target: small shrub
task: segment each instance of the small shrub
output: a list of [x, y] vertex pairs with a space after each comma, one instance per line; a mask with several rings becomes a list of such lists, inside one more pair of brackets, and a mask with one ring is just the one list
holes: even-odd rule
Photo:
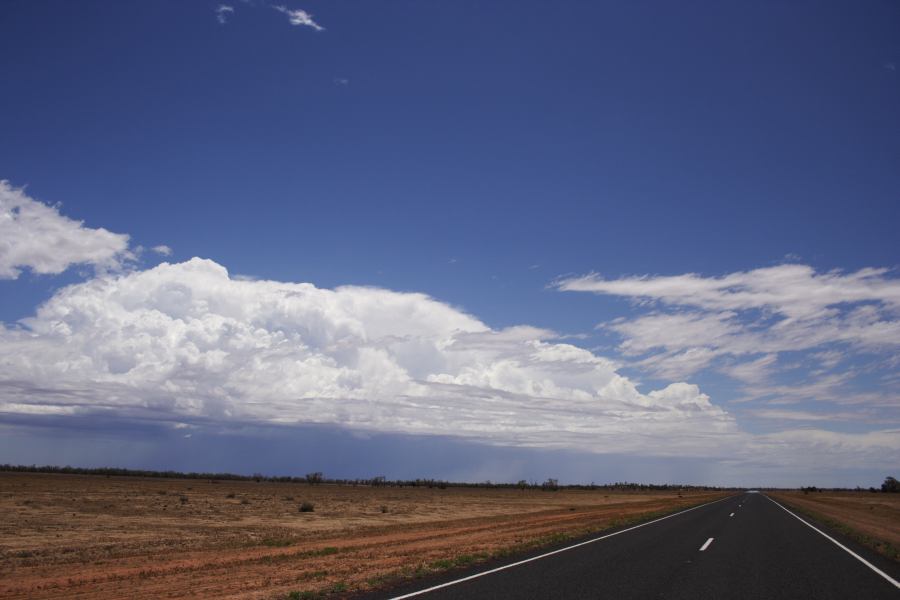
[[298, 507], [299, 512], [313, 512], [315, 508], [314, 506], [315, 505], [310, 502], [307, 501], [300, 504], [299, 509]]
[[467, 554], [456, 557], [455, 561], [457, 565], [462, 566], [468, 565], [477, 561], [479, 557], [475, 555]]
[[380, 508], [381, 513], [388, 513], [389, 511], [387, 506], [383, 505]]
[[250, 503], [249, 499], [245, 498], [242, 498], [240, 502], [240, 504], [245, 505], [249, 505]]
[[454, 566], [454, 562], [450, 560], [446, 559], [441, 559], [430, 563], [429, 567], [433, 569], [437, 569], [444, 570], [452, 568]]
[[189, 502], [189, 498], [185, 495], [181, 495], [179, 498], [181, 504], [185, 504]]
[[226, 498], [230, 499], [234, 499], [235, 497], [235, 493], [231, 492], [226, 495]]

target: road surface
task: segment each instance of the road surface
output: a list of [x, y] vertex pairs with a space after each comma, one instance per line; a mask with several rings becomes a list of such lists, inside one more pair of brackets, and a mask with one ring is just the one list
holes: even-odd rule
[[411, 582], [399, 588], [367, 596], [372, 599], [415, 598], [419, 600], [597, 598], [621, 600], [641, 598], [695, 599], [885, 599], [900, 600], [900, 566], [816, 524], [818, 532], [805, 521], [761, 493], [745, 493], [608, 535], [600, 534], [556, 548], [429, 579]]

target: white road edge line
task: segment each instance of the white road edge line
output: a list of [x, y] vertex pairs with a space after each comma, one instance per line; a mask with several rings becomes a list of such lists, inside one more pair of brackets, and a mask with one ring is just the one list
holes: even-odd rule
[[421, 590], [390, 598], [390, 600], [402, 600], [431, 592], [437, 590], [518, 566], [599, 541], [662, 521], [733, 497], [727, 495], [726, 497], [659, 518], [609, 534], [595, 538], [513, 563], [495, 568]]
[[865, 559], [857, 554], [835, 539], [800, 517], [776, 501], [766, 495], [765, 497], [791, 515], [829, 540], [855, 558], [892, 584], [900, 590], [900, 583], [889, 575], [875, 566]]
[[711, 537], [701, 546], [700, 551], [701, 552], [705, 551], [710, 545], [714, 540], [715, 539]]

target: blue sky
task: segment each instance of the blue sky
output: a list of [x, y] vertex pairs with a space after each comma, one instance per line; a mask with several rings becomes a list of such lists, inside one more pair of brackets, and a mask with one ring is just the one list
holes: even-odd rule
[[[8, 434], [0, 462], [106, 463], [109, 446], [131, 466], [247, 469], [277, 472], [321, 468], [343, 476], [367, 476], [379, 456], [388, 475], [507, 479], [559, 476], [585, 481], [660, 479], [705, 483], [871, 485], [900, 463], [898, 244], [900, 169], [900, 9], [888, 3], [663, 2], [309, 2], [234, 2], [8, 2], [0, 6], [0, 169], [6, 245], [0, 240], [0, 415]], [[323, 440], [295, 466], [273, 458], [299, 439]], [[221, 460], [222, 440], [245, 440], [250, 458]], [[433, 458], [410, 465], [402, 446]], [[172, 435], [192, 450], [167, 455]]]

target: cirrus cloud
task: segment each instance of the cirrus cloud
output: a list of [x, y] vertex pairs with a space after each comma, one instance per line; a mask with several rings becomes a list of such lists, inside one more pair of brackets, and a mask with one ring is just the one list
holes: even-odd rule
[[685, 377], [704, 369], [723, 357], [744, 362], [723, 364], [721, 370], [742, 380], [761, 376], [766, 369], [777, 366], [775, 358], [779, 353], [818, 350], [832, 367], [843, 357], [861, 353], [893, 352], [900, 348], [900, 280], [884, 268], [867, 268], [852, 272], [830, 271], [818, 274], [812, 267], [798, 264], [785, 264], [717, 277], [704, 277], [696, 274], [650, 277], [631, 277], [609, 280], [595, 274], [562, 280], [556, 284], [558, 289], [624, 297], [643, 303], [652, 309], [636, 318], [618, 320], [602, 326], [623, 336], [619, 350], [626, 356], [640, 357], [639, 365], [664, 377]]
[[283, 5], [272, 5], [273, 9], [284, 14], [288, 17], [289, 23], [294, 26], [304, 26], [309, 27], [317, 31], [324, 31], [324, 27], [315, 22], [311, 15], [307, 12], [301, 9], [290, 9]]

